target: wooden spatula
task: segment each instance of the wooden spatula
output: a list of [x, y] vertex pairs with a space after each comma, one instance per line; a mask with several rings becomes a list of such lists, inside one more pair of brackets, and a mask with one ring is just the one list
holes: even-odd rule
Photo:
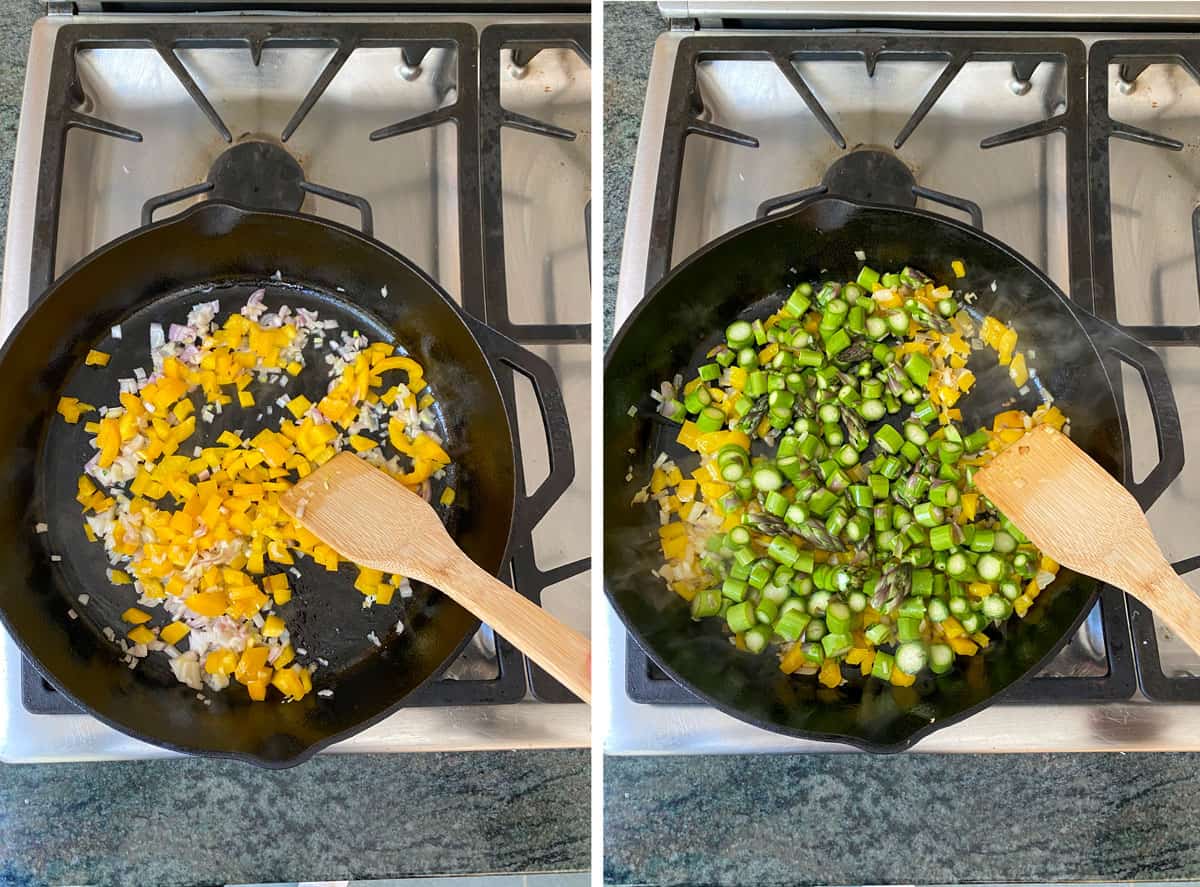
[[975, 476], [975, 484], [1035, 545], [1061, 565], [1117, 586], [1147, 605], [1175, 634], [1200, 654], [1200, 598], [1180, 579], [1161, 552], [1142, 511], [1131, 494], [1064, 434], [1049, 426], [1038, 426], [1007, 448]]
[[493, 628], [584, 701], [590, 703], [590, 641], [476, 565], [452, 540], [432, 507], [424, 499], [352, 453], [341, 453], [282, 495], [281, 504], [287, 512], [341, 556], [368, 567], [417, 579], [442, 591]]

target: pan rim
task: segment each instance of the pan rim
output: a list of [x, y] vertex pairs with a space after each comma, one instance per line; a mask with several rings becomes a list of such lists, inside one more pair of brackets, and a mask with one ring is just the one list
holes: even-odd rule
[[[451, 309], [478, 352], [486, 368], [486, 381], [493, 389], [505, 416], [505, 431], [513, 456], [514, 468], [505, 539], [493, 575], [501, 576], [511, 559], [513, 535], [518, 523], [519, 497], [515, 471], [519, 457], [513, 433], [514, 420], [502, 395], [494, 363], [472, 325], [477, 324], [490, 328], [485, 322], [469, 316], [424, 269], [391, 247], [350, 226], [302, 212], [250, 209], [228, 201], [205, 200], [152, 224], [136, 228], [96, 248], [60, 273], [46, 289], [33, 297], [0, 346], [0, 365], [4, 362], [41, 304], [70, 280], [78, 270], [145, 234], [187, 223], [197, 216], [230, 214], [233, 221], [219, 229], [213, 236], [229, 236], [237, 227], [257, 218], [272, 217], [330, 229], [382, 254], [418, 278]], [[448, 604], [465, 612], [470, 628], [437, 668], [394, 702], [345, 729], [314, 740], [288, 757], [271, 757], [247, 751], [205, 748], [148, 736], [125, 725], [84, 702], [61, 684], [13, 627], [5, 610], [0, 606], [0, 623], [20, 652], [42, 678], [85, 714], [129, 737], [175, 753], [208, 758], [238, 760], [271, 770], [286, 769], [303, 763], [325, 748], [366, 730], [406, 706], [408, 698], [442, 675], [458, 658], [479, 630], [482, 622], [447, 595], [434, 589]]]
[[[618, 350], [644, 312], [680, 274], [718, 249], [748, 233], [812, 211], [818, 205], [841, 205], [857, 210], [882, 211], [894, 216], [908, 216], [942, 224], [968, 235], [999, 251], [1046, 286], [1066, 309], [1103, 373], [1109, 398], [1117, 405], [1111, 379], [1096, 345], [1077, 315], [1091, 313], [1071, 302], [1058, 285], [1024, 256], [993, 236], [960, 221], [926, 210], [856, 200], [832, 194], [821, 194], [787, 210], [745, 223], [729, 231], [690, 254], [669, 270], [642, 298], [614, 334], [605, 352], [604, 373], [606, 378]], [[1000, 701], [1016, 687], [1026, 682], [1049, 663], [1073, 637], [1097, 603], [1104, 584], [1098, 583], [1067, 630], [1044, 654], [1018, 677], [989, 696], [949, 716], [920, 727], [895, 743], [879, 742], [852, 735], [805, 730], [766, 721], [746, 713], [697, 688], [662, 660], [624, 610], [610, 586], [606, 570], [603, 586], [606, 599], [640, 649], [674, 681], [698, 699], [727, 715], [757, 728], [794, 738], [842, 744], [875, 754], [896, 754], [907, 750], [932, 733], [955, 724]], [[1119, 441], [1122, 450], [1118, 464], [1118, 480], [1125, 486], [1124, 453], [1125, 442], [1122, 437]]]

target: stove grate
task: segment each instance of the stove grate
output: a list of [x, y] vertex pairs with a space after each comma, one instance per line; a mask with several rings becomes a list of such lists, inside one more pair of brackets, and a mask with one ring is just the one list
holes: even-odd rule
[[[1179, 65], [1200, 82], [1200, 40], [1173, 39], [1100, 40], [1091, 47], [1088, 60], [1089, 170], [1095, 310], [1098, 315], [1156, 349], [1200, 348], [1200, 325], [1144, 324], [1122, 324], [1118, 319], [1114, 263], [1110, 143], [1115, 138], [1179, 153], [1185, 146], [1183, 142], [1109, 116], [1109, 66], [1116, 64], [1121, 88], [1130, 88], [1151, 64]], [[1132, 598], [1127, 599], [1139, 685], [1146, 696], [1157, 701], [1188, 702], [1200, 700], [1200, 677], [1188, 675], [1168, 675], [1162, 664], [1158, 633], [1150, 610]], [[1193, 242], [1193, 260], [1200, 281], [1200, 205], [1193, 210], [1189, 221]], [[1200, 568], [1200, 554], [1172, 564], [1181, 576]], [[1123, 403], [1120, 368], [1109, 374]], [[1166, 446], [1183, 447], [1181, 442], [1159, 442], [1160, 451]], [[1129, 452], [1129, 432], [1124, 421], [1121, 428]]]

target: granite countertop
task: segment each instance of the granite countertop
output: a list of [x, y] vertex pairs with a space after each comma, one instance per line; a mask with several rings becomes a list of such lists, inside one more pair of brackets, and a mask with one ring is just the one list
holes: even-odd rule
[[[290, 770], [273, 772], [235, 763], [196, 759], [138, 762], [0, 766], [0, 885], [52, 884], [191, 885], [243, 882], [327, 880], [459, 873], [585, 870], [589, 865], [589, 818], [590, 752], [586, 750], [322, 757]], [[0, 22], [0, 227], [5, 219], [30, 29], [44, 6], [39, 0], [12, 0]]]
[[[987, 756], [904, 755], [875, 757], [854, 753], [780, 756], [612, 757], [605, 758], [605, 882], [614, 884], [707, 885], [859, 884], [1200, 878], [1200, 841], [1194, 824], [1200, 809], [1200, 754], [1126, 754]], [[652, 44], [665, 25], [653, 3], [608, 3], [605, 7], [605, 311], [612, 317], [626, 204]]]

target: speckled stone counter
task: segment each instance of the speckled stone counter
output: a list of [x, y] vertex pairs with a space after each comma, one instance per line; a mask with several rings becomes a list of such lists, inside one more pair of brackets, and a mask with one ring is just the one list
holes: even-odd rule
[[937, 756], [916, 754], [887, 757], [848, 754], [745, 757], [605, 758], [605, 881], [614, 884], [760, 886], [812, 884], [864, 884], [1195, 879], [1200, 876], [1200, 842], [1195, 825], [1200, 803], [1200, 754], [1122, 755]]
[[[0, 767], [0, 885], [93, 884], [158, 887], [246, 882], [324, 880], [460, 873], [586, 870], [589, 863], [589, 754], [588, 750], [324, 757], [288, 771], [268, 772], [239, 764], [199, 760]], [[7, 206], [30, 28], [44, 6], [37, 0], [11, 0], [0, 17], [0, 245]]]
[[[769, 886], [775, 885], [1200, 878], [1200, 755], [866, 756], [866, 754], [749, 757], [608, 757], [605, 761], [605, 881], [614, 884]], [[607, 3], [605, 9], [605, 156], [606, 228], [605, 309], [611, 322], [628, 192], [652, 46], [665, 24], [653, 3]]]
[[113, 884], [158, 887], [249, 882], [328, 880], [454, 873], [559, 871], [588, 868], [589, 752], [575, 750], [497, 753], [324, 756], [291, 770], [272, 772], [234, 763], [194, 760], [0, 767], [0, 884]]

